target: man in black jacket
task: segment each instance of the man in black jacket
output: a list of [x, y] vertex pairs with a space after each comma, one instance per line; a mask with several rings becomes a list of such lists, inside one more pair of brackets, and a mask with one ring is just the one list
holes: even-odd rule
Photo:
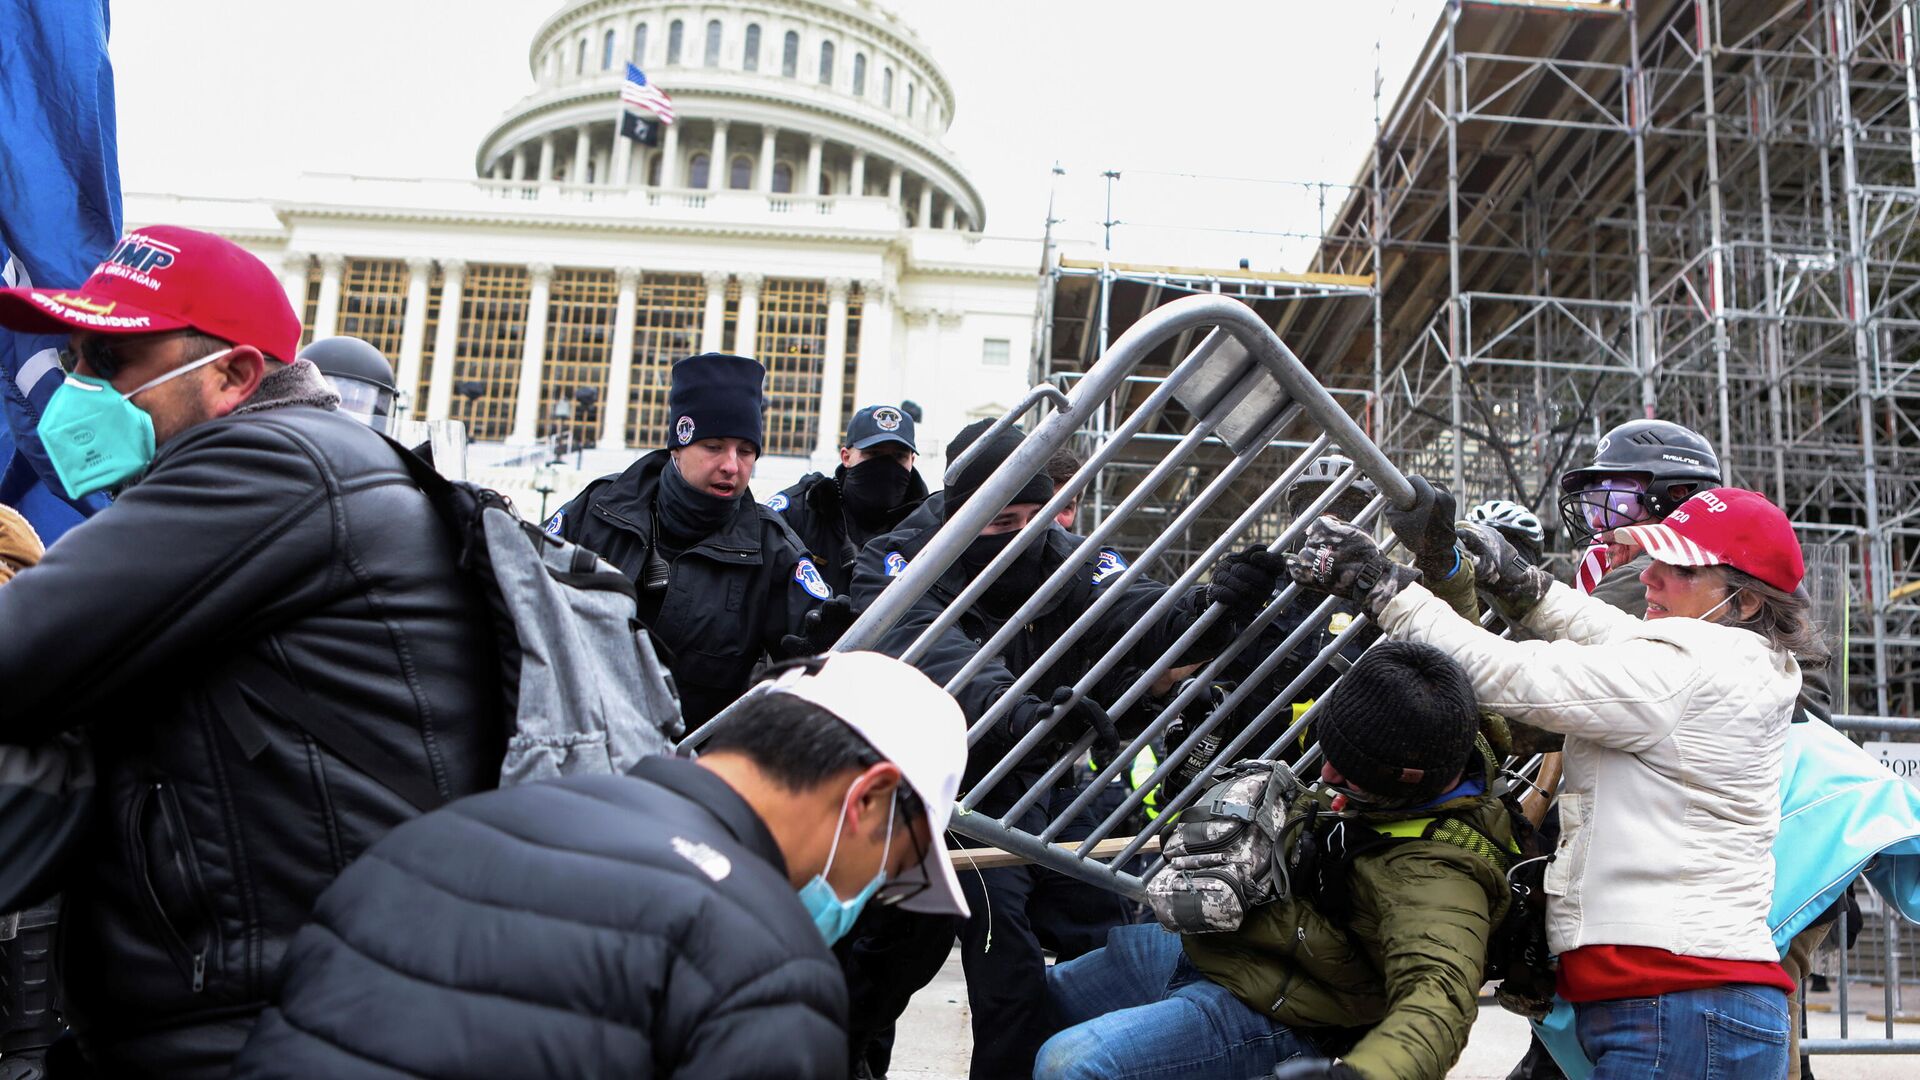
[[0, 325], [35, 331], [70, 330], [69, 376], [48, 406], [39, 430], [68, 493], [123, 489], [110, 507], [67, 534], [42, 563], [1, 589], [0, 739], [21, 744], [84, 728], [99, 768], [97, 828], [64, 880], [64, 1008], [84, 1052], [102, 1076], [222, 1077], [265, 1002], [285, 946], [325, 886], [368, 845], [417, 810], [270, 708], [264, 685], [292, 683], [308, 706], [338, 718], [370, 748], [451, 799], [495, 784], [503, 739], [485, 616], [455, 565], [451, 538], [392, 450], [374, 431], [335, 410], [336, 398], [310, 362], [293, 362], [301, 327], [274, 272], [226, 239], [159, 225], [129, 234], [82, 288], [0, 293]]
[[801, 541], [775, 511], [754, 501], [748, 486], [763, 445], [764, 368], [751, 358], [705, 353], [674, 363], [668, 402], [668, 448], [647, 453], [621, 474], [598, 479], [548, 519], [545, 530], [597, 553], [629, 575], [639, 590], [639, 617], [665, 655], [680, 691], [687, 729], [695, 729], [747, 689], [755, 666], [764, 660], [825, 650], [827, 642], [808, 645], [806, 615], [834, 594]]
[[283, 996], [263, 1020], [233, 1073], [235, 1077], [687, 1077], [845, 1080], [845, 986], [828, 948], [868, 901], [927, 912], [966, 913], [943, 840], [965, 754], [964, 725], [953, 700], [910, 666], [874, 653], [848, 652], [790, 665], [714, 721], [698, 760], [650, 757], [625, 776], [583, 777], [506, 789], [463, 800], [394, 830], [323, 895], [289, 955]]
[[861, 408], [850, 420], [840, 452], [841, 464], [830, 477], [815, 471], [768, 500], [767, 506], [781, 514], [819, 561], [821, 572], [836, 595], [848, 594], [859, 550], [872, 539], [893, 529], [927, 497], [928, 488], [915, 467], [917, 456], [914, 420], [897, 406], [883, 405]]
[[[1142, 624], [1168, 587], [1142, 575], [1120, 585], [1128, 563], [1116, 550], [1081, 553], [1082, 539], [1053, 524], [915, 664], [939, 683], [950, 681], [1061, 565], [1075, 559], [1080, 572], [1029, 618], [1020, 635], [954, 693], [970, 724], [978, 722], [1076, 621], [1113, 589], [1124, 590], [1100, 620], [1042, 675], [972, 747], [965, 778], [970, 789], [1033, 729], [1063, 707], [1069, 710], [1048, 737], [974, 808], [992, 817], [1003, 817], [1071, 741], [1092, 727], [1104, 760], [1120, 742], [1112, 721], [1090, 697], [1067, 707], [1065, 695], [1122, 636]], [[1125, 904], [1115, 895], [1034, 866], [967, 872], [961, 881], [977, 914], [961, 933], [975, 1037], [971, 1074], [976, 1080], [1027, 1075], [1048, 1030], [1043, 943], [1068, 956], [1099, 946], [1109, 928], [1127, 920]], [[1154, 618], [1121, 667], [1100, 686], [1114, 693], [1174, 642], [1218, 599], [1229, 608], [1189, 650], [1187, 661], [1205, 660], [1270, 599], [1282, 560], [1262, 550], [1227, 557], [1210, 586], [1197, 586]], [[1017, 429], [996, 435], [943, 493], [930, 499], [895, 531], [866, 545], [856, 570], [853, 595], [856, 611], [869, 606], [1023, 441]], [[1037, 472], [928, 592], [889, 631], [877, 648], [899, 656], [1009, 543], [1055, 493], [1047, 475]], [[1008, 823], [1035, 833], [1077, 793], [1069, 782]], [[983, 419], [963, 430], [946, 450], [952, 462], [991, 426]], [[1062, 839], [1084, 838], [1087, 831], [1068, 829]]]

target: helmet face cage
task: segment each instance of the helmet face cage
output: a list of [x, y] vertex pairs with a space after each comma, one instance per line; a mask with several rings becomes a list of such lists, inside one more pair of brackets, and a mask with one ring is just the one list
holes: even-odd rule
[[1560, 499], [1562, 522], [1578, 544], [1594, 544], [1614, 529], [1661, 519], [1676, 505], [1647, 491], [1647, 479], [1642, 475], [1600, 476], [1583, 486], [1569, 491]]

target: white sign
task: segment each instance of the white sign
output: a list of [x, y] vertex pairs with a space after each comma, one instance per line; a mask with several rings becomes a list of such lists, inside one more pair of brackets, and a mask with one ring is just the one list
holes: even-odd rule
[[1875, 759], [1892, 771], [1896, 775], [1920, 789], [1920, 743], [1896, 742], [1882, 740], [1863, 743], [1863, 748]]

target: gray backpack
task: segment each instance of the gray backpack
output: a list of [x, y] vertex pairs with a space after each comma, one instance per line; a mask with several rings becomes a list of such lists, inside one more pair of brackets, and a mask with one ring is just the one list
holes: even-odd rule
[[1147, 900], [1162, 926], [1179, 933], [1212, 933], [1238, 929], [1251, 909], [1289, 894], [1284, 862], [1275, 856], [1286, 820], [1288, 782], [1275, 782], [1276, 769], [1291, 780], [1283, 765], [1268, 761], [1241, 761], [1215, 774], [1215, 784], [1182, 814], [1163, 850], [1165, 866], [1146, 883]]
[[[492, 678], [500, 689], [501, 713], [508, 721], [499, 785], [508, 786], [579, 774], [621, 774], [649, 755], [669, 753], [684, 727], [677, 694], [645, 631], [638, 626], [636, 592], [624, 574], [592, 553], [521, 520], [501, 494], [468, 482], [448, 480], [403, 446], [388, 440], [451, 534], [457, 551], [457, 564], [486, 611], [493, 631], [491, 656], [476, 658], [476, 676]], [[244, 656], [233, 671], [238, 683], [347, 763], [425, 812], [447, 801], [428, 776], [394, 759], [345, 718], [317, 708], [287, 675], [261, 660]], [[232, 727], [245, 710], [222, 708]], [[250, 739], [236, 730], [244, 748]]]

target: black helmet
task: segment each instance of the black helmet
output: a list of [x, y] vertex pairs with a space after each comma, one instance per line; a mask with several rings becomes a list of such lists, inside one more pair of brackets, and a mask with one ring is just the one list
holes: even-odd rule
[[369, 343], [353, 337], [340, 336], [314, 341], [301, 351], [298, 358], [313, 362], [341, 398], [340, 409], [382, 432], [387, 428], [397, 390], [392, 366], [379, 350]]
[[1645, 419], [1620, 424], [1600, 439], [1591, 465], [1562, 474], [1560, 506], [1564, 523], [1577, 541], [1590, 542], [1602, 532], [1640, 522], [1661, 520], [1699, 489], [1721, 483], [1719, 459], [1707, 439], [1693, 430], [1668, 421]]
[[[1354, 467], [1354, 461], [1334, 448], [1311, 461], [1287, 489], [1285, 499], [1290, 512], [1296, 516], [1342, 475]], [[1378, 493], [1378, 486], [1362, 473], [1358, 473], [1352, 483], [1326, 508], [1326, 512], [1345, 520], [1350, 520], [1359, 514]]]

